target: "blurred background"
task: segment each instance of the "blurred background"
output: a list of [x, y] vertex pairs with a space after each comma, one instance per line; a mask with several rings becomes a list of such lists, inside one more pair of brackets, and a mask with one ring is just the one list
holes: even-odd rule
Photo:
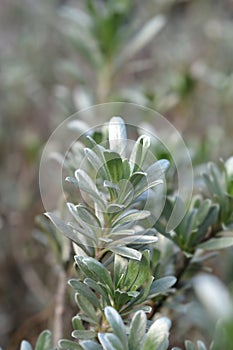
[[[41, 201], [38, 182], [38, 172], [41, 153], [44, 145], [52, 131], [66, 118], [78, 110], [95, 104], [112, 101], [134, 102], [155, 109], [168, 119], [182, 134], [185, 141], [190, 148], [194, 164], [198, 165], [208, 160], [224, 159], [233, 154], [233, 4], [232, 0], [146, 0], [142, 3], [138, 0], [77, 0], [71, 1], [67, 0], [23, 0], [19, 2], [12, 0], [1, 0], [0, 5], [0, 293], [0, 345], [9, 350], [16, 349], [22, 337], [34, 341], [40, 331], [52, 325], [54, 296], [58, 278], [56, 259], [47, 245], [38, 234], [35, 217], [44, 211]], [[67, 334], [69, 334], [69, 317], [72, 312], [67, 305]]]

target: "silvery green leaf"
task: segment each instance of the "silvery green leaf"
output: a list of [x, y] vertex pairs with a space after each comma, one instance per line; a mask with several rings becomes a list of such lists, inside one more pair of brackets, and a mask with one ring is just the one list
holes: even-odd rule
[[58, 341], [59, 348], [67, 350], [83, 350], [83, 348], [76, 342], [64, 339], [62, 339]]
[[158, 319], [152, 324], [146, 336], [145, 342], [144, 342], [142, 350], [167, 350], [169, 345], [169, 341], [168, 338], [169, 334], [169, 330], [171, 326], [171, 322], [167, 317], [163, 317]]
[[102, 346], [99, 344], [91, 340], [85, 340], [81, 342], [81, 344], [84, 350], [103, 350]]
[[104, 350], [127, 350], [127, 348], [124, 348], [122, 345], [122, 344], [117, 336], [113, 334], [109, 333], [98, 333], [98, 337], [100, 342], [103, 347]]
[[121, 215], [113, 222], [113, 226], [120, 225], [125, 223], [132, 222], [136, 223], [136, 221], [141, 220], [142, 220], [149, 217], [151, 215], [150, 211], [145, 210], [141, 210], [133, 209]]
[[72, 324], [73, 328], [77, 330], [81, 330], [85, 328], [84, 327], [81, 319], [79, 315], [77, 315], [73, 317], [72, 320]]
[[172, 276], [165, 276], [167, 277], [163, 277], [154, 281], [153, 282], [150, 291], [149, 295], [151, 299], [154, 295], [165, 292], [169, 289], [175, 284], [177, 280], [176, 277]]
[[115, 152], [109, 151], [105, 151], [104, 154], [105, 159], [106, 163], [106, 166], [108, 170], [108, 172], [113, 183], [117, 184], [122, 178], [123, 177], [123, 173], [122, 160], [119, 154]]
[[53, 347], [52, 335], [50, 331], [46, 330], [40, 334], [35, 346], [35, 350], [51, 350]]
[[137, 171], [138, 172], [134, 172], [131, 176], [129, 180], [132, 185], [135, 186], [141, 181], [143, 177], [146, 178], [147, 174], [145, 172]]
[[81, 268], [86, 267], [86, 272], [90, 271], [88, 275], [87, 273], [87, 277], [93, 278], [96, 282], [100, 282], [107, 286], [108, 286], [109, 290], [112, 291], [112, 282], [109, 271], [104, 267], [105, 266], [95, 259], [90, 257], [85, 258], [81, 258], [75, 255], [75, 259], [78, 265], [81, 264], [80, 266]]
[[197, 248], [203, 249], [206, 250], [215, 250], [227, 248], [233, 246], [233, 237], [220, 237], [218, 238], [212, 238], [205, 242], [198, 245]]
[[124, 277], [121, 282], [121, 289], [131, 291], [129, 290], [133, 288], [132, 287], [138, 275], [139, 270], [141, 261], [139, 262], [138, 260], [130, 259], [128, 263], [127, 270], [124, 275]]
[[21, 350], [32, 350], [32, 348], [29, 342], [24, 340], [21, 342], [20, 349]]
[[195, 346], [191, 341], [187, 340], [185, 342], [185, 346], [186, 350], [196, 350], [196, 347]]
[[146, 156], [149, 150], [150, 144], [150, 137], [145, 135], [143, 135], [139, 137], [139, 138], [134, 145], [134, 146], [131, 153], [130, 159], [129, 161], [132, 169], [132, 173], [142, 169]]
[[[102, 153], [98, 152], [98, 154], [97, 153], [98, 149], [96, 146], [93, 150], [89, 148], [85, 148], [84, 151], [87, 158], [91, 165], [93, 165], [97, 172], [99, 171], [103, 177], [107, 177], [107, 174], [104, 165], [105, 160], [104, 159]], [[99, 153], [100, 156], [98, 156]]]
[[198, 209], [197, 215], [196, 218], [196, 225], [200, 225], [205, 219], [211, 207], [212, 203], [210, 199], [206, 199], [202, 201]]
[[123, 174], [123, 179], [128, 179], [130, 176], [130, 166], [129, 162], [126, 158], [122, 160]]
[[107, 206], [107, 213], [112, 214], [117, 214], [124, 209], [125, 209], [125, 205], [117, 204], [111, 204]]
[[[74, 233], [77, 232], [77, 233], [82, 235], [87, 238], [87, 242], [86, 240], [85, 244], [93, 244], [93, 243], [93, 241], [96, 245], [98, 241], [97, 238], [92, 230], [91, 230], [89, 226], [88, 229], [85, 227], [81, 227], [77, 225], [73, 224], [75, 223], [68, 222], [67, 225], [72, 228], [72, 229]], [[80, 240], [79, 238], [80, 242], [81, 242], [81, 237]], [[92, 241], [92, 242], [89, 242], [89, 240]]]
[[134, 190], [133, 186], [129, 180], [123, 179], [118, 182], [118, 186], [119, 190], [117, 191], [118, 195], [117, 200], [116, 198], [117, 203], [122, 204], [126, 206], [130, 205], [132, 203], [133, 199]]
[[72, 279], [67, 283], [73, 288], [75, 292], [77, 292], [87, 298], [89, 302], [93, 304], [94, 306], [95, 307], [100, 309], [100, 306], [99, 301], [95, 294], [95, 293], [92, 292], [90, 288], [86, 287], [88, 286], [76, 279]]
[[206, 346], [205, 345], [202, 341], [198, 340], [197, 342], [198, 348], [198, 350], [207, 350]]
[[108, 248], [115, 254], [121, 255], [121, 256], [133, 259], [140, 260], [141, 260], [142, 254], [138, 251], [134, 249], [127, 247], [120, 246], [117, 246], [113, 247]]
[[151, 188], [155, 187], [156, 185], [163, 184], [164, 174], [167, 169], [169, 165], [169, 161], [168, 161], [164, 159], [156, 162], [149, 167], [146, 171], [147, 176], [146, 177], [142, 177], [141, 181], [135, 186], [134, 191], [134, 198], [138, 197], [146, 191]]
[[123, 49], [122, 53], [119, 57], [118, 61], [118, 65], [122, 65], [125, 62], [131, 59], [137, 53], [145, 47], [154, 37], [163, 27], [165, 24], [165, 20], [164, 16], [160, 15], [158, 15], [146, 23], [134, 37], [135, 38], [132, 38], [130, 42], [126, 44], [125, 48]]
[[153, 236], [134, 235], [130, 236], [115, 240], [110, 246], [113, 245], [125, 245], [132, 244], [136, 245], [151, 244], [156, 243], [158, 240], [158, 238], [154, 236]]
[[[142, 254], [142, 256], [141, 260], [139, 264], [139, 271], [136, 279], [134, 282], [134, 287], [137, 288], [141, 287], [144, 283], [148, 281], [151, 273], [150, 268], [150, 254], [149, 250], [144, 250]], [[150, 286], [147, 287], [150, 288]], [[148, 291], [149, 293], [149, 288]], [[152, 284], [152, 281], [151, 282]]]
[[142, 311], [137, 311], [134, 315], [130, 325], [129, 336], [128, 344], [129, 346], [129, 350], [141, 350], [142, 345], [144, 340], [144, 335], [145, 335], [147, 319], [145, 313]]
[[199, 299], [209, 314], [213, 319], [217, 320], [221, 318], [224, 319], [228, 319], [232, 317], [233, 304], [229, 292], [222, 282], [215, 276], [206, 274], [196, 276], [194, 280], [194, 288]]
[[112, 117], [109, 123], [109, 141], [110, 149], [118, 153], [122, 156], [125, 157], [125, 153], [127, 145], [127, 136], [125, 124], [122, 118], [120, 117]]
[[146, 280], [146, 284], [140, 291], [139, 295], [138, 295], [125, 306], [122, 311], [126, 312], [127, 311], [134, 306], [142, 303], [146, 300], [147, 300], [149, 293], [150, 288], [154, 278], [153, 276], [147, 276], [147, 278], [146, 279], [144, 278]]
[[[87, 173], [81, 169], [77, 169], [75, 173], [75, 176], [77, 180], [77, 187], [81, 190], [89, 194], [91, 198], [99, 204], [101, 209], [103, 210], [105, 208], [105, 204], [100, 193], [97, 188], [93, 181]], [[72, 180], [73, 179], [69, 177], [65, 179], [71, 182], [75, 184], [76, 183]]]
[[122, 279], [122, 277], [123, 279], [127, 270], [128, 264], [128, 260], [119, 255], [115, 254], [114, 259], [114, 275], [113, 273], [114, 279], [114, 285], [116, 290], [119, 286]]
[[84, 251], [87, 255], [92, 255], [91, 252], [88, 247], [84, 245], [79, 238], [78, 239], [77, 233], [73, 232], [75, 231], [63, 221], [59, 218], [53, 213], [45, 213], [44, 215], [48, 217], [56, 227], [57, 229], [63, 233], [66, 237], [70, 239], [75, 243], [79, 245]]
[[82, 312], [84, 312], [88, 317], [91, 321], [91, 323], [98, 324], [98, 319], [96, 313], [96, 311], [91, 302], [84, 296], [78, 293], [75, 294], [75, 299], [77, 304]]
[[92, 330], [74, 330], [72, 333], [72, 337], [76, 338], [77, 339], [90, 339], [95, 338], [96, 334], [96, 332]]
[[80, 217], [81, 221], [86, 223], [97, 228], [100, 228], [101, 226], [101, 224], [99, 220], [95, 214], [87, 207], [81, 204], [78, 204], [78, 205], [74, 207], [76, 208], [78, 216]]
[[120, 316], [118, 312], [113, 308], [108, 306], [104, 310], [106, 318], [108, 321], [112, 329], [114, 334], [118, 337], [120, 341], [123, 346], [123, 348], [127, 349], [127, 339], [125, 327], [123, 321]]
[[74, 120], [73, 120], [68, 123], [68, 128], [79, 132], [81, 134], [83, 134], [87, 132], [90, 128], [88, 125], [88, 124], [81, 120], [76, 120], [78, 119]]
[[102, 296], [105, 301], [108, 305], [111, 305], [111, 301], [110, 300], [107, 292], [105, 287], [101, 284], [97, 282], [90, 278], [86, 278], [84, 281], [84, 283], [88, 285], [89, 287], [95, 291], [101, 296]]
[[118, 227], [114, 228], [113, 228], [110, 233], [111, 236], [119, 236], [123, 235], [123, 236], [127, 235], [131, 235], [135, 233], [135, 230], [131, 229], [119, 229], [118, 231]]
[[110, 188], [115, 190], [119, 191], [119, 187], [114, 183], [110, 181], [106, 180], [104, 182], [104, 187]]

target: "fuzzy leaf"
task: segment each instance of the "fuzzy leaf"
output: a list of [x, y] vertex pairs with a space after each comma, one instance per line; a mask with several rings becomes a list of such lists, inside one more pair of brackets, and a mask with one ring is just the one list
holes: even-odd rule
[[[89, 257], [82, 259], [82, 264], [84, 264], [91, 273], [88, 277], [92, 278], [93, 279], [97, 282], [102, 282], [103, 284], [108, 286], [110, 291], [112, 291], [112, 281], [110, 275], [110, 274], [108, 271], [100, 262], [93, 258]], [[76, 256], [75, 259], [79, 265], [80, 259], [80, 257]]]
[[93, 303], [90, 303], [88, 299], [82, 295], [77, 293], [76, 292], [75, 297], [76, 301], [78, 305], [81, 310], [82, 311], [86, 314], [93, 323], [98, 324], [98, 319], [96, 315], [96, 311], [92, 304]]
[[24, 340], [21, 342], [20, 349], [21, 350], [32, 350], [32, 348], [29, 342]]
[[53, 346], [52, 343], [52, 335], [50, 331], [46, 330], [40, 334], [35, 346], [35, 350], [51, 350]]
[[81, 342], [81, 344], [84, 350], [103, 350], [102, 346], [95, 342], [91, 340], [85, 340]]
[[98, 298], [96, 296], [85, 284], [80, 281], [76, 279], [73, 279], [69, 280], [69, 282], [70, 286], [75, 290], [73, 291], [77, 292], [82, 295], [86, 298], [87, 298], [89, 302], [95, 306], [96, 308], [100, 308], [100, 306]]
[[72, 337], [79, 339], [90, 339], [95, 338], [96, 334], [96, 332], [92, 330], [74, 330], [72, 333]]
[[84, 328], [81, 318], [80, 319], [79, 315], [77, 315], [72, 318], [72, 323], [74, 330], [83, 330]]
[[105, 315], [112, 329], [114, 334], [119, 338], [123, 346], [123, 348], [127, 348], [127, 338], [124, 324], [118, 312], [113, 308], [108, 306], [108, 307], [105, 308]]
[[149, 295], [151, 299], [155, 294], [161, 293], [165, 292], [169, 289], [175, 284], [177, 279], [173, 276], [165, 276], [167, 277], [163, 277], [154, 281], [152, 284]]
[[115, 254], [121, 255], [121, 256], [133, 259], [140, 260], [141, 260], [142, 254], [138, 251], [134, 249], [126, 247], [120, 246], [118, 247], [111, 247], [110, 250], [111, 251]]
[[123, 175], [122, 160], [119, 154], [114, 152], [109, 151], [105, 151], [104, 154], [105, 159], [106, 161], [106, 165], [112, 181], [116, 184], [122, 179]]
[[127, 259], [126, 259], [119, 255], [115, 254], [114, 261], [114, 285], [116, 290], [119, 286], [120, 282], [124, 277], [127, 270], [128, 263]]
[[83, 348], [76, 342], [68, 340], [62, 339], [58, 341], [59, 348], [67, 350], [83, 350]]
[[157, 319], [152, 325], [149, 330], [146, 336], [145, 342], [143, 346], [142, 350], [165, 350], [168, 348], [169, 344], [168, 338], [170, 326], [171, 326], [171, 322], [168, 318], [164, 317]]
[[150, 211], [144, 210], [139, 210], [136, 209], [128, 211], [127, 212], [121, 215], [114, 221], [113, 226], [118, 225], [119, 225], [133, 221], [131, 222], [134, 222], [147, 218], [151, 215]]
[[206, 346], [205, 345], [202, 341], [198, 340], [197, 342], [198, 348], [198, 350], [207, 350]]
[[110, 149], [118, 153], [122, 156], [125, 156], [125, 152], [127, 144], [127, 136], [125, 124], [122, 118], [120, 117], [112, 117], [109, 123], [109, 139]]
[[75, 243], [79, 245], [84, 251], [86, 254], [90, 255], [90, 252], [86, 246], [84, 245], [83, 244], [77, 236], [77, 234], [73, 231], [74, 230], [70, 227], [63, 221], [54, 214], [52, 213], [45, 213], [44, 215], [48, 217], [56, 227], [57, 229], [63, 233], [66, 237], [70, 239]]
[[142, 311], [137, 311], [133, 317], [132, 321], [131, 322], [129, 333], [129, 338], [128, 342], [129, 346], [129, 350], [141, 350], [141, 347], [143, 342], [146, 329], [146, 325], [147, 319], [145, 313]]
[[99, 332], [98, 337], [100, 342], [103, 347], [104, 350], [126, 350], [126, 348], [122, 347], [122, 344], [117, 336], [113, 334], [109, 333], [104, 333], [106, 334], [100, 333]]
[[85, 148], [84, 151], [86, 155], [88, 160], [92, 166], [96, 169], [97, 172], [100, 171], [100, 173], [104, 178], [108, 176], [107, 175], [105, 169], [103, 165], [104, 165], [104, 157], [101, 156], [101, 158], [98, 156], [94, 150], [96, 150], [96, 148], [93, 150], [89, 148]]
[[84, 281], [84, 283], [88, 285], [89, 287], [95, 291], [101, 296], [102, 296], [104, 300], [107, 304], [107, 305], [111, 305], [111, 302], [108, 295], [108, 292], [106, 291], [106, 287], [97, 282], [90, 278], [86, 278]]
[[148, 151], [150, 146], [150, 137], [149, 137], [145, 135], [141, 135], [134, 145], [130, 158], [130, 163], [132, 167], [132, 171], [133, 173], [139, 170], [141, 170], [146, 157]]
[[165, 24], [165, 20], [164, 16], [160, 15], [157, 16], [153, 18], [144, 25], [134, 37], [125, 47], [122, 52], [122, 53], [119, 57], [119, 62], [118, 64], [120, 65], [129, 60], [134, 56], [148, 44], [156, 35], [163, 27]]
[[221, 237], [217, 238], [214, 238], [210, 239], [207, 241], [198, 245], [197, 248], [203, 249], [206, 250], [216, 250], [231, 247], [233, 244], [233, 237]]

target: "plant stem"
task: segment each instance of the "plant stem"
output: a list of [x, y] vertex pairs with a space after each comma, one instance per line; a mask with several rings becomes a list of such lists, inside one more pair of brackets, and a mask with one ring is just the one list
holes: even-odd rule
[[58, 280], [57, 291], [55, 299], [54, 318], [53, 328], [54, 340], [54, 344], [56, 345], [63, 335], [63, 320], [64, 304], [64, 300], [66, 288], [67, 280], [65, 271], [61, 267], [58, 272]]

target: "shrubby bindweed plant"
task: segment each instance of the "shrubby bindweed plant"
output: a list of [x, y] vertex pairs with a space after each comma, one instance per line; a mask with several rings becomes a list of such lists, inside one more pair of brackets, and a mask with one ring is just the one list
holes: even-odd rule
[[[169, 334], [171, 322], [168, 316], [175, 312], [181, 294], [185, 295], [194, 283], [198, 295], [203, 291], [209, 277], [203, 276], [199, 284], [192, 277], [202, 270], [204, 262], [213, 255], [204, 252], [228, 247], [233, 244], [233, 238], [231, 233], [233, 222], [233, 201], [232, 158], [219, 166], [211, 163], [203, 175], [203, 187], [200, 193], [195, 193], [188, 210], [179, 225], [169, 232], [165, 231], [176, 200], [183, 204], [169, 185], [169, 193], [165, 194], [166, 184], [166, 174], [169, 169], [169, 153], [165, 159], [156, 160], [151, 151], [151, 139], [146, 135], [141, 135], [134, 144], [128, 145], [126, 127], [121, 117], [112, 117], [107, 128], [82, 137], [82, 142], [78, 142], [70, 153], [65, 163], [70, 173], [66, 180], [72, 187], [71, 196], [72, 202], [67, 203], [68, 213], [65, 217], [58, 213], [50, 212], [45, 214], [57, 231], [61, 232], [73, 242], [74, 256], [77, 277], [69, 279], [69, 284], [72, 288], [77, 306], [77, 313], [72, 320], [73, 330], [71, 339], [60, 339], [55, 347], [66, 350], [165, 350], [169, 348]], [[44, 331], [39, 337], [35, 350], [50, 350], [55, 349], [50, 331]], [[229, 310], [228, 316], [217, 329], [221, 329], [225, 336], [222, 340], [223, 344], [230, 344], [230, 333], [233, 310]], [[198, 341], [197, 346], [188, 339], [185, 343], [185, 350], [208, 350], [202, 341]], [[216, 335], [209, 349], [214, 350], [218, 349], [219, 339]], [[210, 294], [209, 305], [217, 299], [218, 288]], [[158, 218], [153, 210], [152, 205], [161, 205], [162, 209]], [[22, 341], [21, 350], [33, 349], [28, 342]], [[54, 235], [61, 255], [64, 248], [62, 242]], [[205, 307], [207, 298], [200, 298]]]

